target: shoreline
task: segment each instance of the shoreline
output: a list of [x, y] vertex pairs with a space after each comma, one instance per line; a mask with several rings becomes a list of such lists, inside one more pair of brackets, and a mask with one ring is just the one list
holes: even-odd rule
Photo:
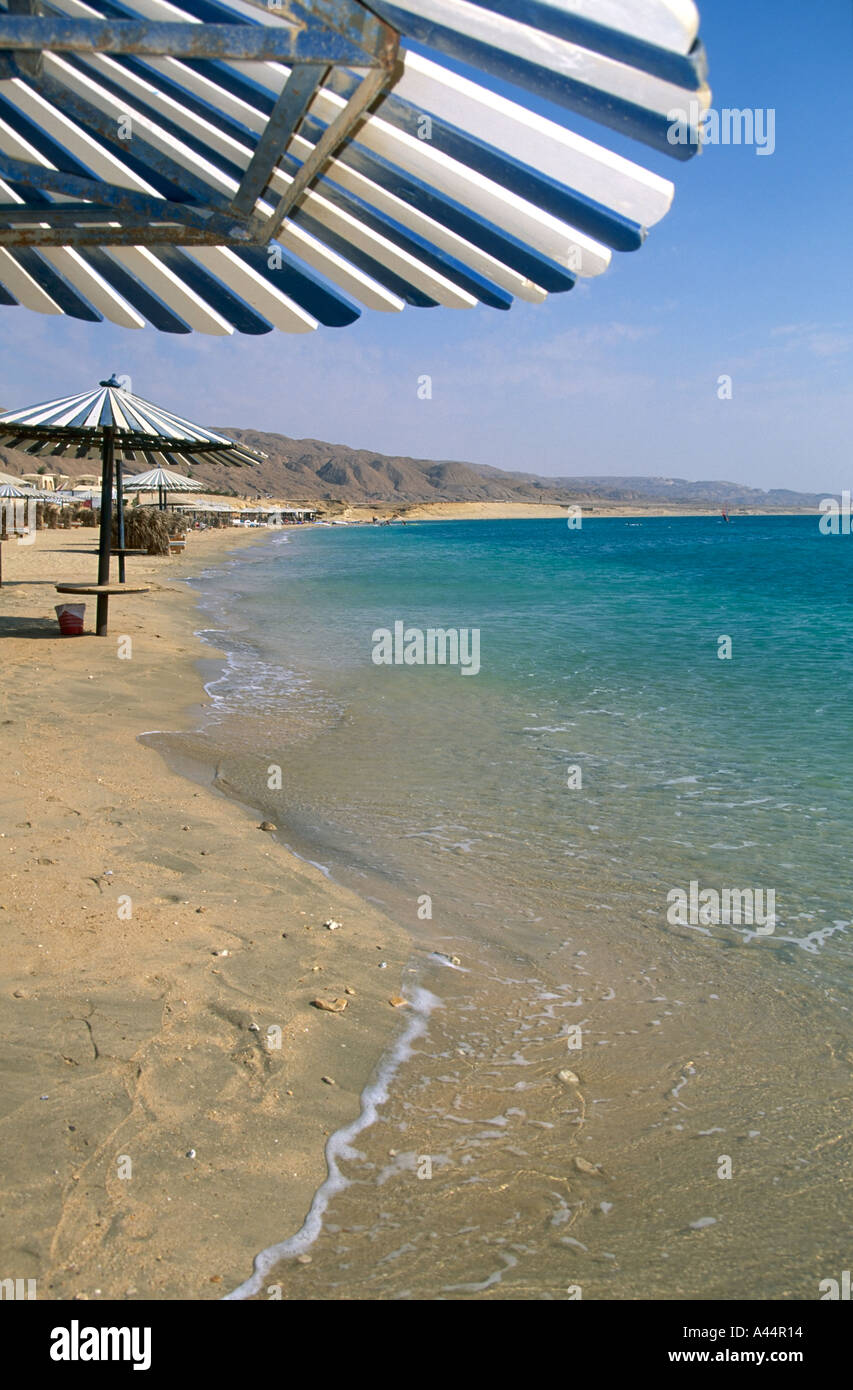
[[[219, 1299], [249, 1278], [257, 1252], [299, 1230], [326, 1173], [325, 1142], [360, 1115], [362, 1091], [401, 1024], [387, 997], [397, 991], [410, 952], [406, 934], [383, 914], [260, 831], [252, 809], [179, 773], [139, 735], [154, 729], [185, 730], [207, 700], [199, 663], [217, 658], [217, 648], [197, 635], [198, 591], [169, 581], [194, 577], [270, 533], [231, 531], [192, 533], [185, 558], [135, 558], [128, 578], [152, 583], [151, 594], [114, 600], [110, 638], [62, 639], [53, 615], [54, 581], [88, 579], [95, 564], [91, 533], [41, 531], [34, 546], [4, 545], [2, 693], [6, 724], [0, 912], [6, 945], [0, 1005], [10, 1097], [0, 1124], [5, 1195], [0, 1231], [4, 1270], [37, 1280], [38, 1298]], [[345, 1014], [310, 1007], [316, 997], [347, 999]], [[131, 660], [117, 659], [118, 638], [132, 640]], [[334, 934], [323, 928], [330, 917], [343, 923]]]
[[[468, 910], [472, 898], [487, 907], [491, 895], [436, 876], [421, 857], [423, 883], [441, 882], [443, 902], [433, 927], [417, 927], [413, 965], [424, 933], [442, 932], [441, 950], [458, 952], [465, 969], [433, 986], [432, 966], [424, 959], [421, 980], [443, 997], [424, 1044], [398, 1077], [375, 1127], [360, 1135], [352, 1163], [353, 1188], [334, 1197], [327, 1228], [310, 1250], [310, 1269], [293, 1262], [306, 1249], [299, 1234], [264, 1254], [262, 1273], [230, 1296], [265, 1299], [269, 1279], [280, 1281], [288, 1296], [312, 1299], [410, 1296], [440, 1298], [454, 1288], [488, 1296], [483, 1281], [501, 1267], [463, 1235], [453, 1279], [426, 1268], [429, 1234], [438, 1225], [448, 1239], [468, 1226], [469, 1197], [491, 1252], [511, 1210], [547, 1209], [554, 1192], [538, 1188], [547, 1173], [569, 1190], [572, 1261], [584, 1254], [584, 1298], [641, 1297], [695, 1297], [706, 1287], [716, 1296], [777, 1297], [781, 1288], [807, 1298], [814, 1287], [804, 1267], [819, 1251], [828, 1269], [841, 1257], [827, 1219], [836, 1202], [824, 1199], [838, 1167], [814, 1164], [806, 1196], [787, 1162], [773, 1160], [791, 1141], [786, 1102], [796, 1103], [800, 1152], [817, 1154], [834, 1144], [832, 1113], [843, 1081], [820, 1051], [836, 1027], [807, 981], [809, 958], [785, 940], [710, 939], [651, 920], [648, 896], [661, 888], [659, 875], [637, 879], [637, 894], [591, 864], [580, 887], [548, 916], [538, 891], [525, 902], [547, 926], [542, 947], [519, 920], [510, 936], [499, 905], [493, 931]], [[360, 744], [357, 722], [343, 721], [331, 747], [309, 748], [291, 786], [302, 821], [331, 848], [314, 856], [341, 868], [341, 847], [352, 850], [357, 876], [342, 879], [392, 902], [396, 877], [370, 878], [393, 861], [376, 853], [369, 806], [360, 834], [322, 835], [337, 792], [336, 769], [346, 763], [353, 785], [365, 782], [376, 737]], [[223, 726], [213, 731], [231, 784], [253, 790], [264, 802], [256, 749], [283, 746], [287, 739], [268, 739], [262, 717], [249, 718], [233, 678]], [[223, 608], [212, 604], [214, 641], [219, 610], [227, 630], [242, 607], [225, 590], [248, 597], [269, 585], [271, 603], [255, 608], [254, 633], [273, 665], [289, 666], [295, 644], [285, 636], [268, 647], [263, 637], [288, 601], [264, 566], [253, 580], [215, 583]], [[566, 1042], [556, 1024], [581, 1018], [590, 1040], [577, 1060], [582, 1115], [555, 1083], [566, 1062]], [[560, 1251], [542, 1246], [534, 1280], [521, 1278], [502, 1296], [560, 1291]], [[756, 1271], [750, 1249], [748, 1211], [758, 1203], [773, 1211], [762, 1248], [779, 1256], [779, 1272]], [[290, 613], [293, 626], [327, 648], [329, 613], [303, 605]], [[795, 1252], [773, 1237], [795, 1207], [814, 1237]], [[307, 568], [336, 584], [338, 541], [304, 543], [330, 560]], [[737, 1163], [737, 1187], [719, 1186], [713, 1160], [722, 1147]], [[417, 1155], [438, 1155], [430, 1189], [409, 1181]], [[507, 1099], [506, 1069], [524, 1078], [524, 1097]], [[485, 1144], [498, 1115], [507, 1121], [508, 1139]], [[403, 1271], [399, 1232], [411, 1242], [411, 1267]], [[528, 1155], [525, 1180], [514, 1187], [519, 1151]], [[713, 1212], [709, 1238], [689, 1234]], [[520, 1242], [538, 1250], [541, 1233], [530, 1228]], [[803, 1007], [817, 1036], [800, 1038]], [[604, 1179], [578, 1167], [577, 1159], [606, 1169]], [[373, 553], [376, 536], [345, 544]], [[386, 808], [380, 772], [371, 799]], [[665, 1170], [669, 1196], [661, 1202], [657, 1182]], [[786, 1039], [798, 1034], [796, 1057], [787, 1057]], [[616, 1283], [600, 1251], [622, 1270]], [[784, 1071], [768, 1062], [768, 1055], [786, 1059]], [[497, 1193], [518, 1193], [506, 1209]], [[290, 592], [298, 594], [300, 563]], [[528, 994], [521, 980], [538, 980]]]
[[[582, 498], [573, 502], [555, 503], [433, 502], [429, 503], [377, 504], [374, 508], [364, 504], [344, 504], [334, 515], [336, 519], [370, 523], [373, 518], [412, 521], [452, 521], [530, 519], [565, 519], [570, 506], [579, 507], [583, 521], [615, 519], [638, 520], [649, 519], [710, 517], [720, 520], [722, 508], [718, 506], [700, 506], [696, 504], [665, 506], [658, 502], [644, 505], [638, 502], [590, 502]], [[820, 516], [817, 508], [796, 508], [789, 511], [754, 508], [736, 508], [729, 513], [731, 520], [756, 517]]]
[[[19, 615], [0, 619], [8, 650], [0, 680], [8, 724], [0, 847], [7, 970], [0, 990], [9, 1109], [1, 1124], [7, 1202], [0, 1205], [4, 1268], [37, 1280], [41, 1299], [242, 1299], [294, 1298], [350, 1298], [352, 1279], [367, 1298], [397, 1297], [394, 1269], [401, 1225], [412, 1225], [413, 1256], [439, 1216], [421, 1227], [425, 1189], [406, 1180], [410, 1155], [437, 1154], [433, 1206], [451, 1234], [466, 1225], [469, 1124], [491, 1126], [507, 1105], [504, 1067], [525, 1064], [523, 1109], [507, 1109], [510, 1148], [494, 1144], [478, 1199], [496, 1231], [505, 1218], [499, 1195], [516, 1181], [518, 1143], [535, 1158], [518, 1200], [533, 1218], [550, 1210], [554, 1173], [570, 1195], [571, 1259], [590, 1299], [615, 1297], [611, 1259], [619, 1262], [619, 1297], [730, 1296], [733, 1263], [743, 1297], [810, 1297], [817, 1253], [823, 1270], [838, 1266], [838, 1168], [819, 1157], [842, 1141], [834, 1125], [847, 1081], [838, 1016], [798, 969], [788, 980], [776, 974], [770, 953], [790, 951], [786, 943], [707, 940], [688, 929], [652, 931], [639, 901], [609, 928], [573, 906], [563, 931], [540, 951], [522, 930], [506, 940], [445, 919], [419, 942], [345, 878], [334, 881], [257, 825], [268, 814], [288, 839], [288, 815], [262, 794], [259, 813], [204, 755], [217, 747], [216, 722], [198, 718], [239, 635], [239, 599], [215, 626], [204, 625], [204, 575], [261, 562], [277, 532], [255, 531], [193, 535], [189, 557], [136, 562], [129, 578], [151, 578], [152, 594], [115, 600], [112, 637], [68, 645], [52, 618], [53, 579], [92, 574], [85, 536], [40, 533], [37, 547], [8, 546], [3, 609]], [[813, 1236], [795, 1251], [769, 1237], [773, 1270], [756, 1267], [745, 1215], [761, 1201], [779, 1230], [796, 1210]], [[464, 973], [443, 975], [427, 1047], [406, 1058], [406, 1040], [426, 1022], [418, 989], [434, 985], [428, 950], [437, 944], [464, 957]], [[578, 1059], [580, 1100], [556, 1084], [567, 1057], [560, 1010], [580, 1007], [588, 1048]], [[542, 1250], [534, 1287], [559, 1294], [564, 1282], [558, 1237]], [[484, 1254], [462, 1242], [457, 1289], [482, 1276]], [[790, 1152], [790, 1099], [797, 1104], [797, 1152], [815, 1156], [806, 1189]], [[722, 1146], [738, 1160], [737, 1188], [720, 1189], [712, 1160]], [[519, 1063], [515, 1026], [540, 1016], [548, 1017]], [[265, 774], [267, 743], [262, 719], [248, 734]], [[342, 1015], [311, 1008], [316, 997], [347, 999]], [[437, 1298], [449, 1291], [427, 1270], [415, 1282]], [[714, 1211], [711, 1238], [685, 1235]], [[264, 1046], [271, 1025], [283, 1029], [281, 1052]], [[378, 1211], [385, 1220], [365, 1244], [359, 1234]], [[337, 1159], [357, 1162], [348, 1193]], [[594, 903], [617, 901], [596, 875]], [[388, 1006], [402, 983], [414, 1007]], [[519, 954], [533, 993], [519, 993]], [[174, 745], [200, 750], [181, 767]], [[117, 660], [119, 641], [129, 638], [133, 658]], [[131, 919], [117, 913], [123, 894], [133, 899]], [[374, 1200], [390, 1168], [400, 1179]], [[523, 1279], [503, 1296], [530, 1295]], [[405, 1130], [405, 1154], [387, 1147]], [[412, 1114], [410, 1096], [430, 1095]], [[358, 1133], [357, 1159], [345, 1149]]]

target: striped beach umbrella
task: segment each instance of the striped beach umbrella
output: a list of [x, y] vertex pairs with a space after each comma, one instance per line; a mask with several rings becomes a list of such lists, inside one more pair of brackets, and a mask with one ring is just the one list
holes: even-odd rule
[[36, 456], [73, 457], [77, 460], [101, 456], [104, 435], [111, 434], [115, 458], [131, 462], [155, 452], [196, 459], [221, 458], [226, 452], [228, 462], [239, 465], [256, 463], [260, 455], [224, 435], [208, 430], [126, 391], [115, 375], [95, 389], [20, 409], [0, 412], [0, 444]]
[[204, 485], [187, 476], [175, 473], [161, 466], [157, 466], [147, 472], [124, 480], [124, 492], [157, 491], [160, 508], [165, 510], [167, 494], [171, 492], [183, 492], [204, 491]]
[[[114, 476], [118, 522], [119, 580], [124, 583], [123, 461], [143, 460], [158, 469], [171, 461], [213, 459], [241, 465], [256, 463], [262, 455], [220, 434], [197, 425], [124, 390], [121, 381], [114, 375], [93, 390], [19, 409], [0, 413], [0, 444], [39, 456], [73, 455], [77, 460], [99, 454], [102, 460], [98, 585], [109, 585]], [[97, 594], [97, 634], [106, 636], [108, 613], [108, 594]]]
[[[22, 499], [31, 495], [11, 483], [0, 483], [0, 499]], [[6, 539], [6, 508], [0, 505], [0, 541]], [[2, 552], [0, 548], [0, 587], [2, 584]]]
[[700, 126], [710, 101], [694, 0], [371, 0], [370, 9], [354, 0], [85, 0], [52, 0], [37, 13], [0, 11], [0, 301], [48, 313], [180, 333], [301, 332], [352, 323], [365, 307], [395, 313], [406, 306], [508, 309], [516, 298], [537, 303], [607, 269], [613, 254], [634, 251], [670, 207], [674, 185], [641, 162], [644, 148], [683, 161], [701, 149]]

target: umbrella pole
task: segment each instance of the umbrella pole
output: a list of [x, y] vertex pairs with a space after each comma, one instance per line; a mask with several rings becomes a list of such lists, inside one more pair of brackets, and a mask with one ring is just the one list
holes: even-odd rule
[[125, 582], [125, 557], [123, 553], [125, 545], [123, 503], [123, 463], [120, 449], [115, 459], [116, 485], [117, 525], [118, 547], [119, 551], [118, 562], [118, 576], [120, 584]]
[[[101, 498], [99, 544], [98, 585], [109, 585], [110, 575], [113, 476], [114, 466], [114, 432], [112, 427], [106, 426], [103, 431]], [[108, 631], [108, 610], [109, 598], [107, 594], [97, 594], [96, 633], [100, 636], [106, 636]]]

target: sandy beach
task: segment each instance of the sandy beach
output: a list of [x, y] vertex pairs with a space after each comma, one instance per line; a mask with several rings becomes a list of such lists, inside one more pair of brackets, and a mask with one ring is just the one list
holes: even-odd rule
[[[359, 1137], [351, 1187], [339, 1195], [308, 1258], [272, 1265], [256, 1298], [278, 1284], [284, 1299], [559, 1296], [577, 1278], [587, 1298], [814, 1297], [820, 1281], [843, 1265], [850, 1065], [845, 1008], [785, 927], [766, 940], [660, 925], [668, 870], [652, 840], [653, 879], [636, 898], [583, 859], [529, 887], [515, 865], [507, 889], [497, 863], [495, 903], [471, 856], [405, 838], [418, 865], [409, 880], [436, 892], [436, 918], [411, 930], [390, 876], [329, 879], [259, 827], [262, 815], [233, 797], [247, 737], [287, 751], [280, 817], [273, 789], [262, 793], [263, 814], [293, 828], [292, 807], [309, 806], [308, 830], [346, 811], [342, 776], [381, 788], [381, 818], [394, 812], [392, 757], [404, 757], [396, 784], [422, 777], [425, 827], [460, 819], [452, 804], [434, 809], [452, 781], [437, 760], [443, 732], [422, 706], [411, 727], [386, 696], [379, 733], [351, 716], [300, 747], [274, 737], [274, 718], [246, 701], [233, 717], [200, 734], [216, 650], [194, 634], [206, 622], [185, 579], [204, 573], [231, 592], [230, 630], [245, 596], [270, 587], [282, 662], [300, 633], [335, 653], [317, 591], [300, 609], [298, 582], [274, 589], [321, 544], [328, 605], [337, 605], [332, 533], [306, 534], [248, 581], [221, 569], [235, 553], [263, 555], [269, 531], [191, 532], [184, 557], [128, 560], [128, 577], [152, 591], [112, 601], [109, 638], [59, 636], [54, 583], [94, 578], [94, 531], [40, 531], [33, 546], [4, 542], [2, 587], [0, 913], [5, 948], [0, 986], [0, 1059], [6, 1078], [0, 1130], [0, 1274], [36, 1281], [38, 1300], [217, 1300], [245, 1283], [257, 1253], [297, 1233], [326, 1174], [326, 1140], [359, 1115], [363, 1087], [412, 1012], [389, 1001], [421, 984], [441, 999], [424, 1044], [401, 1069], [377, 1123]], [[472, 768], [489, 767], [499, 723], [477, 708], [486, 750], [462, 730]], [[512, 1238], [529, 1253], [504, 1283], [485, 1283], [503, 1264], [495, 1249]], [[397, 531], [367, 532], [346, 539], [380, 555]], [[584, 1051], [567, 1051], [564, 1023], [583, 1023]], [[431, 951], [458, 952], [465, 968], [455, 973], [432, 962]], [[414, 737], [395, 744], [395, 726], [415, 728], [429, 760], [422, 766]], [[432, 1182], [417, 1179], [414, 1155], [435, 1156]], [[351, 698], [372, 675], [350, 666], [345, 677]], [[720, 1155], [734, 1158], [736, 1182], [719, 1182]], [[172, 764], [142, 734], [175, 732], [160, 742]], [[382, 845], [357, 863], [384, 863]], [[387, 764], [374, 770], [378, 738]], [[396, 921], [371, 904], [379, 895]], [[504, 788], [499, 815], [512, 816]]]
[[[37, 1279], [38, 1299], [215, 1299], [247, 1278], [256, 1251], [298, 1229], [325, 1170], [326, 1137], [358, 1114], [360, 1092], [384, 1048], [401, 1026], [401, 1011], [388, 1003], [405, 981], [407, 942], [399, 928], [259, 829], [257, 815], [209, 787], [178, 777], [138, 736], [146, 731], [188, 728], [206, 698], [197, 660], [216, 654], [197, 638], [193, 591], [179, 583], [242, 547], [264, 543], [266, 532], [192, 532], [185, 557], [128, 561], [128, 581], [151, 584], [151, 593], [112, 601], [110, 637], [61, 638], [54, 614], [54, 583], [94, 580], [96, 534], [79, 531], [40, 531], [33, 546], [4, 542], [0, 674], [3, 766], [0, 825], [0, 916], [4, 943], [0, 1004], [5, 1097], [0, 1125], [3, 1200], [0, 1204], [0, 1268], [5, 1276]], [[311, 1007], [315, 998], [347, 1001], [339, 1014]]]
[[[570, 504], [577, 506], [583, 519], [720, 516], [720, 507], [689, 504], [666, 506], [660, 503], [588, 501], [580, 497], [575, 503], [455, 502], [450, 501], [397, 505], [378, 504], [374, 507], [348, 506], [341, 509], [335, 508], [329, 513], [348, 521], [370, 522], [374, 516], [380, 519], [393, 518], [409, 521], [431, 521], [566, 518]], [[736, 515], [782, 515], [782, 512], [765, 512], [758, 508], [737, 508]], [[802, 509], [808, 515], [813, 509]]]

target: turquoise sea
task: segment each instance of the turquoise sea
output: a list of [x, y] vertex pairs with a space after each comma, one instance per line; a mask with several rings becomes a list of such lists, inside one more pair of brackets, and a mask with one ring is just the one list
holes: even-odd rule
[[[378, 1116], [338, 1158], [299, 1297], [562, 1298], [576, 1285], [586, 1297], [811, 1297], [845, 1254], [839, 1222], [849, 1193], [849, 1122], [853, 905], [849, 867], [853, 802], [847, 755], [853, 710], [853, 537], [821, 536], [815, 516], [651, 519], [517, 520], [316, 528], [281, 533], [198, 582], [205, 633], [229, 658], [213, 677], [203, 735], [224, 784], [277, 823], [287, 844], [385, 909], [412, 932], [412, 990], [419, 1012], [407, 1053], [386, 1061]], [[393, 627], [478, 630], [480, 670], [473, 676], [452, 665], [376, 665], [374, 633]], [[668, 894], [693, 883], [704, 889], [773, 890], [776, 913], [761, 933], [744, 921], [671, 922]], [[735, 1179], [717, 1177], [720, 1155], [734, 1155]], [[433, 1156], [430, 1182], [414, 1177], [421, 1156]], [[271, 1247], [294, 1234], [271, 1227]], [[554, 1081], [566, 1066], [576, 1082]]]

